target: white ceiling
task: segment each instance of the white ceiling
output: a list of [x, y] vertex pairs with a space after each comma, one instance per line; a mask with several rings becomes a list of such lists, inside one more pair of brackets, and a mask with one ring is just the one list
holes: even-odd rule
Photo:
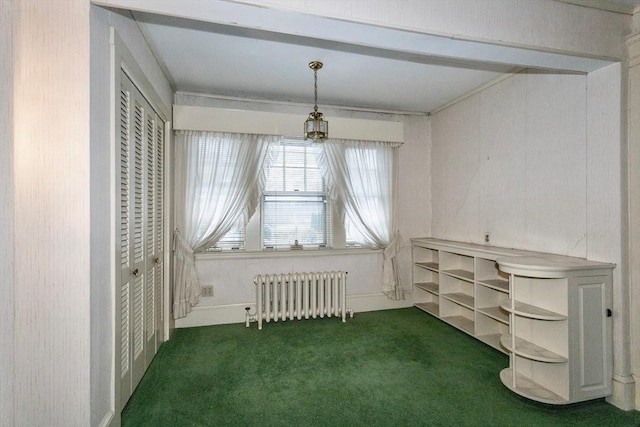
[[[558, 71], [586, 72], [606, 65], [606, 61], [470, 42], [372, 26], [218, 0], [208, 0], [201, 9], [181, 10], [180, 1], [148, 2], [138, 0], [133, 15], [177, 91], [202, 93], [232, 97], [313, 104], [313, 73], [308, 67], [308, 61], [321, 60], [325, 66], [318, 73], [318, 102], [321, 112], [323, 105], [386, 111], [430, 112], [507, 73], [525, 67], [534, 67]], [[127, 0], [106, 0], [109, 6], [123, 7]], [[623, 4], [631, 2], [634, 6], [640, 0], [615, 0]]]

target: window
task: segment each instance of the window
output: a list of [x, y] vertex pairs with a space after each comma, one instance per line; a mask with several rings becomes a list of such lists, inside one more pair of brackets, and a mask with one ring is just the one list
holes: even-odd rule
[[[272, 141], [268, 146], [264, 166], [264, 178], [262, 191], [259, 195], [260, 207], [245, 228], [244, 221], [239, 221], [211, 250], [241, 250], [246, 248], [252, 250], [291, 249], [298, 245], [305, 249], [314, 248], [349, 247], [380, 247], [390, 240], [393, 214], [393, 182], [396, 147], [387, 143], [363, 141], [330, 141], [320, 144], [297, 140]], [[329, 196], [323, 173], [330, 174], [333, 190], [339, 201], [334, 207]], [[322, 170], [318, 162], [321, 157], [330, 170]], [[338, 218], [344, 218], [344, 223], [332, 224]]]
[[262, 199], [261, 219], [262, 223], [262, 248], [289, 248], [296, 244], [306, 247], [329, 247], [331, 243], [331, 215], [324, 181], [316, 159], [320, 149], [320, 145], [299, 141], [284, 141], [279, 144], [273, 144], [269, 150], [269, 166], [266, 172], [265, 190]]

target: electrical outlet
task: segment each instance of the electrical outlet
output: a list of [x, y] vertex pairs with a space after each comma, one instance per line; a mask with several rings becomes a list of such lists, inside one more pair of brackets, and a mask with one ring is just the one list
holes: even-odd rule
[[204, 297], [213, 297], [213, 286], [211, 285], [207, 286], [202, 286], [202, 291], [201, 295]]
[[489, 232], [485, 232], [484, 235], [484, 242], [488, 244], [489, 242], [490, 244], [490, 234]]

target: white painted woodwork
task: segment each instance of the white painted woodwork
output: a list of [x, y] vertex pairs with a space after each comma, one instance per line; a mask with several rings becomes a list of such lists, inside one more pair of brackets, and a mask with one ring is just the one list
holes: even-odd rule
[[113, 336], [115, 324], [114, 319], [114, 257], [110, 256], [115, 235], [112, 217], [113, 189], [113, 176], [111, 136], [113, 132], [111, 118], [110, 53], [108, 47], [109, 28], [106, 17], [108, 13], [103, 9], [90, 7], [91, 29], [91, 77], [90, 81], [91, 123], [90, 161], [91, 167], [91, 269], [91, 385], [91, 425], [103, 427], [114, 421], [115, 412], [113, 391], [114, 377], [114, 358], [115, 344]]
[[612, 306], [612, 270], [616, 265], [554, 255], [537, 254], [525, 256], [499, 257], [497, 261], [500, 271], [510, 274], [509, 300], [500, 305], [509, 313], [509, 333], [502, 336], [500, 342], [510, 353], [510, 367], [501, 372], [500, 377], [504, 385], [521, 396], [551, 404], [568, 404], [612, 395], [613, 379], [612, 342], [613, 323], [610, 310]]
[[500, 307], [509, 299], [509, 290], [507, 276], [499, 272], [495, 260], [501, 256], [530, 254], [528, 252], [492, 246], [466, 243], [429, 238], [412, 238], [412, 270], [411, 281], [413, 286], [412, 293], [414, 306], [446, 322], [485, 343], [505, 353], [505, 349], [500, 343], [500, 336], [509, 332], [509, 320], [508, 313]]
[[[320, 2], [312, 0], [248, 0], [244, 2], [276, 9], [289, 10], [377, 25], [394, 27], [463, 39], [486, 41], [500, 45], [507, 44], [518, 46], [535, 46], [552, 51], [572, 52], [587, 56], [622, 57], [626, 56], [619, 40], [631, 31], [630, 15], [593, 9], [558, 1], [541, 1], [513, 2], [509, 0], [486, 0], [472, 1], [458, 0], [436, 1], [415, 1], [403, 3], [403, 8], [388, 2], [370, 2], [366, 0], [351, 0], [336, 2]], [[127, 0], [109, 0], [110, 3], [131, 3]], [[580, 27], [585, 31], [574, 31]]]
[[[148, 100], [155, 97], [143, 94], [142, 90], [153, 91], [116, 34], [112, 32], [113, 48], [115, 101], [115, 135], [116, 143], [115, 186], [117, 190], [115, 235], [116, 279], [117, 298], [115, 306], [116, 362], [118, 409], [122, 409], [140, 381], [163, 340], [164, 300], [165, 287], [164, 274], [165, 219], [164, 210], [164, 166], [165, 122], [158, 107], [152, 106]], [[134, 78], [141, 86], [134, 84]]]
[[[640, 306], [640, 166], [640, 113], [640, 35], [637, 26], [635, 33], [627, 39], [629, 54], [628, 87], [628, 126], [621, 130], [628, 132], [628, 145], [622, 147], [622, 153], [627, 159], [626, 169], [628, 184], [627, 193], [622, 195], [628, 197], [629, 213], [627, 220], [629, 233], [628, 238], [628, 255], [629, 265], [628, 290], [630, 310], [629, 327], [630, 347], [630, 371], [633, 375], [630, 382], [630, 389], [634, 383], [640, 382], [640, 310], [636, 309]], [[632, 408], [640, 411], [640, 393], [636, 392]]]
[[[499, 375], [505, 385], [520, 395], [547, 403], [566, 404], [610, 395], [612, 391], [612, 318], [607, 316], [607, 309], [611, 309], [612, 275], [613, 264], [588, 261], [583, 259], [513, 249], [428, 238], [413, 238], [413, 300], [415, 306], [491, 346], [510, 355], [510, 367]], [[513, 383], [513, 372], [517, 373], [517, 382]]]
[[[307, 114], [294, 115], [283, 113], [211, 108], [182, 105], [174, 105], [173, 112], [174, 130], [185, 130], [210, 131], [275, 135], [297, 137], [303, 137], [303, 128], [300, 124], [306, 120]], [[398, 142], [404, 142], [402, 121], [388, 121], [332, 117], [330, 124], [330, 137], [340, 139], [351, 139]]]

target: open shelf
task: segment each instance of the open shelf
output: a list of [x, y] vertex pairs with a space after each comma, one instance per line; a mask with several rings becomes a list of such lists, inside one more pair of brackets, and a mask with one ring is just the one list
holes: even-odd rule
[[453, 293], [441, 294], [440, 296], [456, 303], [464, 306], [470, 309], [474, 309], [474, 299], [473, 297], [463, 293], [457, 292], [458, 293]]
[[509, 284], [508, 280], [502, 279], [488, 279], [479, 281], [477, 282], [481, 285], [483, 285], [489, 287], [502, 292], [508, 293], [509, 289]]
[[439, 315], [439, 305], [434, 303], [428, 302], [430, 303], [416, 303], [415, 306], [416, 307], [428, 313], [438, 317]]
[[466, 317], [462, 316], [442, 316], [441, 319], [453, 326], [469, 334], [474, 335], [474, 322]]
[[464, 270], [460, 269], [454, 269], [450, 270], [443, 270], [442, 273], [444, 273], [453, 277], [468, 281], [473, 281], [474, 277], [474, 273], [471, 271]]
[[439, 264], [435, 262], [416, 262], [415, 265], [420, 267], [423, 268], [434, 271], [438, 271], [439, 267]]
[[519, 316], [541, 320], [558, 321], [567, 319], [567, 316], [562, 314], [540, 308], [523, 302], [515, 301], [515, 307], [512, 311], [511, 304], [512, 306], [512, 300], [507, 300], [499, 306], [508, 312], [512, 312]]
[[439, 292], [439, 286], [437, 283], [431, 282], [423, 282], [421, 283], [414, 283], [415, 286], [427, 292], [433, 293], [434, 294], [438, 294]]
[[513, 353], [532, 360], [551, 363], [563, 363], [568, 361], [567, 357], [558, 354], [537, 345], [536, 344], [518, 337], [515, 338], [515, 349], [512, 345], [512, 335], [503, 335], [500, 340], [501, 344], [508, 350]]
[[490, 307], [476, 308], [477, 311], [496, 320], [509, 325], [509, 317], [508, 313], [504, 312], [500, 307], [496, 306], [494, 307]]
[[505, 368], [500, 373], [501, 382], [509, 389], [515, 393], [524, 397], [544, 403], [556, 405], [571, 403], [566, 399], [565, 399], [560, 396], [521, 374], [516, 374], [516, 386], [513, 385], [513, 370], [510, 368]]
[[482, 342], [492, 347], [504, 352], [504, 349], [500, 343], [500, 340], [501, 334], [497, 333], [495, 334], [477, 335], [476, 338]]

